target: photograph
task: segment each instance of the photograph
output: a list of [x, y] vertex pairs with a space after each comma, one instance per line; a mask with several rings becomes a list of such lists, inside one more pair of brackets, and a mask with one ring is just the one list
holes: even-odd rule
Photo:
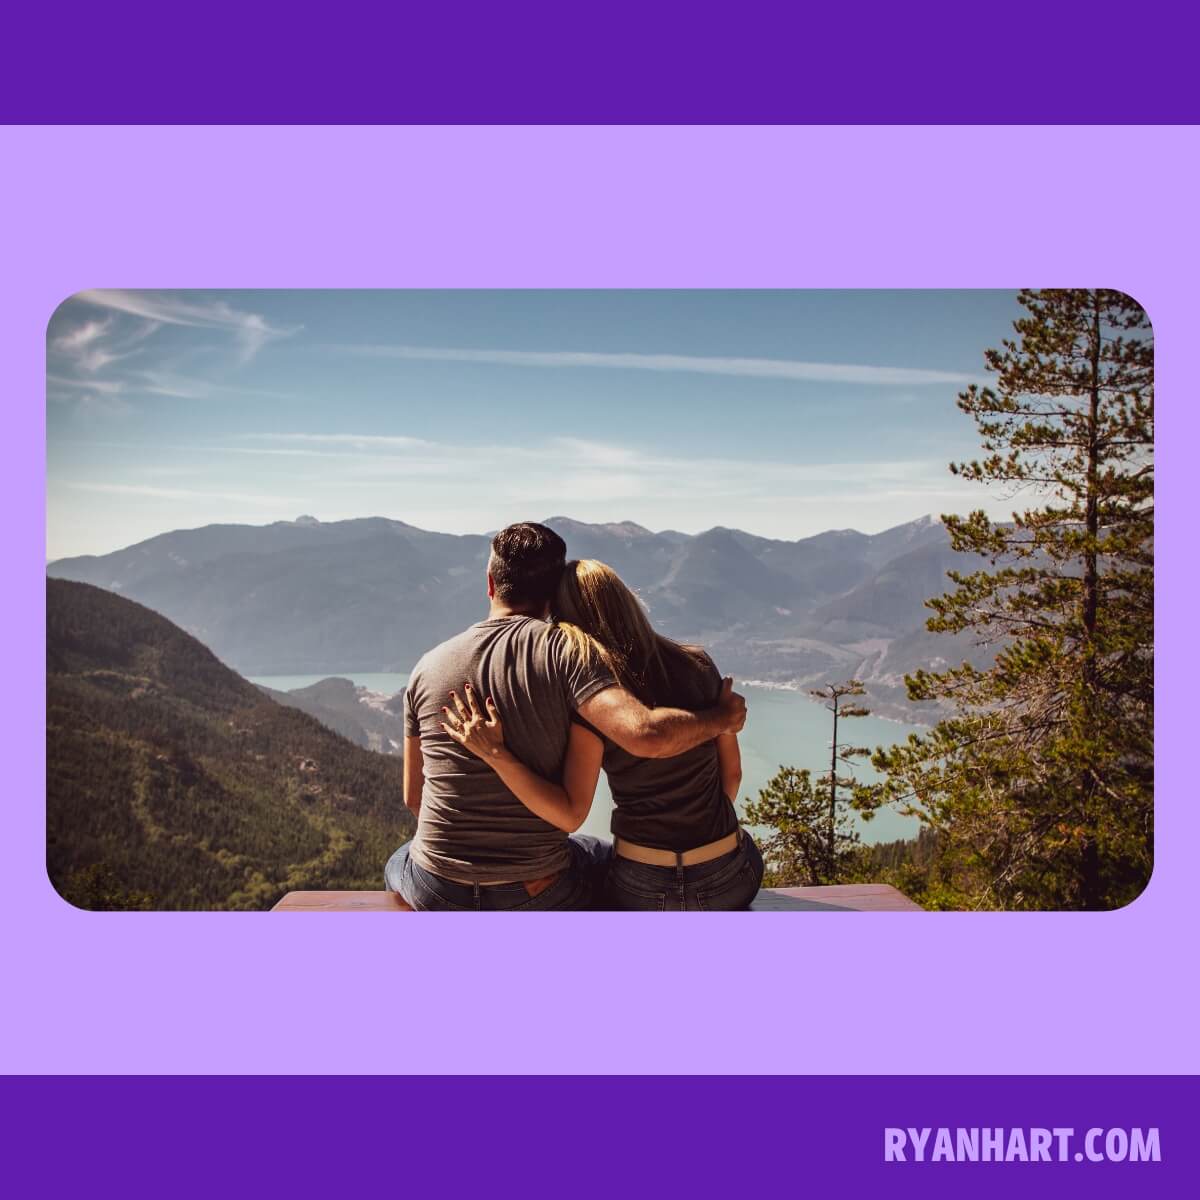
[[90, 290], [55, 308], [46, 332], [46, 870], [63, 902], [91, 911], [1099, 912], [1127, 907], [1147, 888], [1154, 866], [1154, 337], [1142, 304], [1121, 290], [742, 290], [718, 289]]

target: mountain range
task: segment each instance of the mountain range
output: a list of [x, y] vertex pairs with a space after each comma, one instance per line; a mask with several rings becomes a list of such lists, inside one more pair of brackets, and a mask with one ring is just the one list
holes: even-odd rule
[[[329, 522], [303, 517], [264, 526], [220, 525], [169, 532], [107, 555], [61, 559], [49, 564], [49, 576], [93, 584], [138, 601], [171, 619], [244, 675], [408, 671], [423, 651], [484, 616], [488, 536], [438, 534], [381, 517]], [[930, 516], [871, 535], [840, 529], [793, 541], [769, 539], [721, 526], [693, 535], [669, 530], [655, 533], [631, 521], [597, 525], [554, 516], [545, 521], [565, 538], [570, 557], [602, 559], [644, 598], [656, 627], [669, 636], [706, 645], [722, 670], [744, 679], [807, 685], [856, 676], [867, 682], [876, 710], [914, 718], [904, 699], [903, 673], [966, 658], [981, 660], [977, 647], [925, 631], [926, 600], [948, 590], [947, 569], [971, 570], [976, 563], [952, 550], [943, 524]]]
[[89, 585], [52, 579], [47, 584], [47, 869], [62, 896], [83, 908], [201, 909], [266, 909], [288, 889], [380, 888], [384, 861], [413, 832], [414, 821], [402, 803], [400, 761], [353, 744], [296, 707], [280, 705], [219, 661], [209, 649], [160, 615], [122, 596]]

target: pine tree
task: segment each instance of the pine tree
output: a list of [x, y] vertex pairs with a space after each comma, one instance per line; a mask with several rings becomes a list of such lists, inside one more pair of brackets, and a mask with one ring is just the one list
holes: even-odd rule
[[810, 695], [825, 702], [825, 706], [832, 714], [832, 730], [830, 772], [819, 779], [818, 786], [823, 792], [829, 808], [825, 826], [827, 871], [830, 882], [835, 878], [838, 855], [838, 803], [837, 794], [839, 786], [852, 793], [858, 786], [858, 781], [851, 775], [838, 775], [839, 763], [849, 769], [856, 761], [867, 757], [870, 752], [867, 748], [839, 743], [839, 720], [869, 716], [870, 710], [863, 706], [843, 703], [846, 697], [865, 695], [865, 688], [859, 680], [852, 679], [839, 684], [830, 684], [818, 689], [810, 689]]
[[1126, 904], [1143, 889], [1152, 868], [1153, 688], [1153, 339], [1146, 313], [1126, 294], [1102, 290], [1021, 291], [1025, 315], [1013, 323], [1017, 336], [985, 354], [996, 386], [966, 388], [957, 403], [977, 424], [986, 457], [950, 468], [962, 478], [999, 487], [1028, 504], [1005, 523], [992, 522], [982, 511], [944, 519], [954, 549], [986, 558], [982, 570], [950, 573], [955, 590], [931, 602], [930, 631], [970, 634], [996, 651], [994, 666], [982, 671], [967, 664], [939, 673], [919, 672], [907, 680], [910, 699], [941, 701], [950, 713], [929, 732], [873, 756], [874, 765], [889, 776], [880, 794], [931, 824], [974, 887], [981, 907], [1103, 909]]
[[827, 823], [829, 814], [828, 789], [819, 782], [815, 787], [809, 770], [781, 765], [778, 772], [759, 793], [758, 799], [747, 803], [744, 818], [748, 825], [766, 827], [770, 832], [759, 840], [766, 867], [764, 882], [768, 886], [804, 886], [837, 882], [857, 859], [859, 839], [846, 808], [836, 812], [834, 830], [834, 854], [830, 860]]

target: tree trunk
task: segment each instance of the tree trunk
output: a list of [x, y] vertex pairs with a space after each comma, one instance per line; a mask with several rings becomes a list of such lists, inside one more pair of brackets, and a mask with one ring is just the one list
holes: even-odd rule
[[830, 795], [828, 825], [828, 843], [827, 850], [828, 864], [827, 871], [829, 884], [834, 882], [836, 854], [835, 849], [836, 823], [837, 746], [838, 698], [835, 694], [833, 702], [833, 730], [831, 754]]

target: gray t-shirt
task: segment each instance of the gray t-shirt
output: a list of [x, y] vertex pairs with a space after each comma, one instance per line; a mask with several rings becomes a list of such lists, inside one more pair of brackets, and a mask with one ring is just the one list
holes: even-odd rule
[[530, 769], [551, 781], [561, 781], [573, 712], [590, 697], [615, 684], [612, 675], [601, 665], [586, 666], [570, 649], [562, 633], [543, 620], [522, 616], [486, 619], [431, 650], [418, 661], [407, 686], [404, 711], [407, 736], [420, 736], [425, 777], [418, 826], [410, 851], [416, 864], [442, 877], [480, 883], [539, 879], [568, 867], [567, 834], [533, 814], [509, 790], [491, 768], [452, 739], [440, 728], [452, 688], [464, 699], [463, 683], [471, 682], [480, 704], [490, 695], [498, 708], [508, 749]]

